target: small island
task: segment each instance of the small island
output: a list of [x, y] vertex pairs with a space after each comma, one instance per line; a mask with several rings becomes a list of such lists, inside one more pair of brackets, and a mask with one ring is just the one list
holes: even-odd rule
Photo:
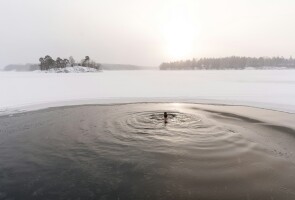
[[89, 56], [87, 56], [79, 62], [76, 62], [74, 58], [71, 56], [67, 59], [62, 59], [58, 56], [55, 61], [51, 56], [47, 55], [43, 58], [42, 56], [39, 60], [41, 64], [37, 65], [31, 66], [38, 69], [38, 67], [40, 71], [52, 73], [71, 73], [92, 72], [96, 72], [101, 70], [101, 64], [91, 60]]

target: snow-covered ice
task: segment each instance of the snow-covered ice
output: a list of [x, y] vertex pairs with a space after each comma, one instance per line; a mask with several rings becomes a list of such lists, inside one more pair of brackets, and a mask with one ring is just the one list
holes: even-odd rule
[[54, 106], [97, 103], [101, 104], [106, 103], [149, 102], [185, 102], [208, 103], [243, 105], [266, 108], [295, 113], [295, 70], [246, 70], [242, 71], [105, 71], [98, 73], [80, 73], [76, 74], [54, 73], [14, 72], [0, 72], [0, 112], [5, 113], [16, 111], [19, 109], [35, 109]]

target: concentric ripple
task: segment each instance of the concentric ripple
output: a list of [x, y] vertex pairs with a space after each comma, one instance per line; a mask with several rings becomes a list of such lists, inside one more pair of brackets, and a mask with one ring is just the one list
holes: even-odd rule
[[[130, 131], [153, 130], [160, 130], [165, 129], [169, 126], [170, 128], [179, 129], [190, 127], [193, 128], [200, 127], [202, 126], [201, 119], [194, 115], [184, 113], [176, 112], [169, 112], [168, 115], [167, 119], [167, 123], [165, 123], [163, 112], [164, 114], [164, 111], [147, 111], [145, 112], [141, 112], [133, 113], [122, 116], [121, 115], [122, 119], [119, 119], [121, 123], [121, 125], [126, 125], [126, 127]], [[148, 132], [151, 133], [153, 132]]]
[[[180, 152], [185, 152], [186, 155], [193, 156], [195, 160], [200, 160], [199, 165], [205, 165], [204, 167], [214, 166], [216, 168], [227, 165], [229, 160], [236, 159], [248, 152], [254, 151], [255, 143], [249, 141], [234, 131], [217, 125], [213, 122], [200, 115], [188, 113], [165, 110], [156, 110], [152, 111], [148, 111], [128, 113], [120, 113], [113, 121], [109, 123], [109, 129], [112, 133], [114, 138], [118, 138], [117, 143], [128, 141], [128, 145], [154, 152], [153, 153], [166, 151], [169, 152], [173, 148], [174, 150], [179, 149]], [[168, 119], [166, 124], [165, 122], [163, 112], [168, 112]], [[201, 162], [203, 159], [204, 163]]]
[[[0, 199], [179, 199], [224, 199], [228, 200], [239, 199], [295, 199], [295, 167], [294, 163], [273, 155], [273, 151], [249, 136], [254, 132], [258, 134], [273, 131], [262, 123], [240, 117], [235, 115], [222, 121], [222, 115], [216, 117], [219, 112], [210, 112], [194, 109], [194, 105], [178, 104], [162, 104], [137, 104], [105, 106], [80, 106], [56, 109], [51, 109], [0, 119]], [[167, 124], [164, 119], [164, 112], [168, 113]], [[277, 134], [287, 134], [283, 130]], [[287, 129], [289, 136], [292, 129]], [[234, 116], [239, 117], [236, 121]]]

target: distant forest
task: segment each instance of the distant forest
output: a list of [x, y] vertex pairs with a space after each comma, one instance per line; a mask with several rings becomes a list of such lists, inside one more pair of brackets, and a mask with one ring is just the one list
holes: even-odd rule
[[253, 57], [241, 57], [231, 56], [233, 57], [215, 58], [205, 58], [188, 60], [165, 63], [162, 63], [159, 68], [162, 70], [219, 70], [234, 69], [238, 70], [250, 68], [261, 69], [273, 68], [282, 69], [295, 69], [295, 59], [291, 58], [287, 59], [283, 57], [261, 57], [257, 58]]

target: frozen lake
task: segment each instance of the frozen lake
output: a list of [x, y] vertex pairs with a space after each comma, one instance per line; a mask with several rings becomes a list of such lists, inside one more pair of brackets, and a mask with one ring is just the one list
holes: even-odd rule
[[[3, 163], [0, 167], [0, 199], [98, 199], [224, 199], [295, 199], [294, 162], [294, 132], [295, 128], [294, 114], [247, 107], [252, 106], [295, 113], [295, 71], [254, 71], [107, 71], [96, 73], [70, 74], [60, 74], [4, 72], [0, 73], [0, 124], [0, 159]], [[33, 112], [17, 113], [22, 111], [64, 105], [78, 105], [66, 107], [51, 108]], [[174, 102], [172, 103], [151, 103], [119, 104], [129, 102]], [[168, 112], [168, 123], [163, 122], [163, 112]], [[231, 104], [244, 106], [221, 106], [204, 104]], [[79, 105], [80, 104], [115, 104], [113, 105]], [[203, 103], [192, 104], [184, 102]]]
[[263, 108], [267, 108], [295, 113], [295, 70], [253, 70], [241, 71], [237, 70], [235, 71], [105, 71], [97, 73], [71, 74], [50, 74], [30, 72], [0, 72], [0, 109], [3, 113], [18, 109], [29, 109], [72, 104], [113, 103], [140, 102], [187, 102], [206, 103], [229, 104], [254, 106]]

